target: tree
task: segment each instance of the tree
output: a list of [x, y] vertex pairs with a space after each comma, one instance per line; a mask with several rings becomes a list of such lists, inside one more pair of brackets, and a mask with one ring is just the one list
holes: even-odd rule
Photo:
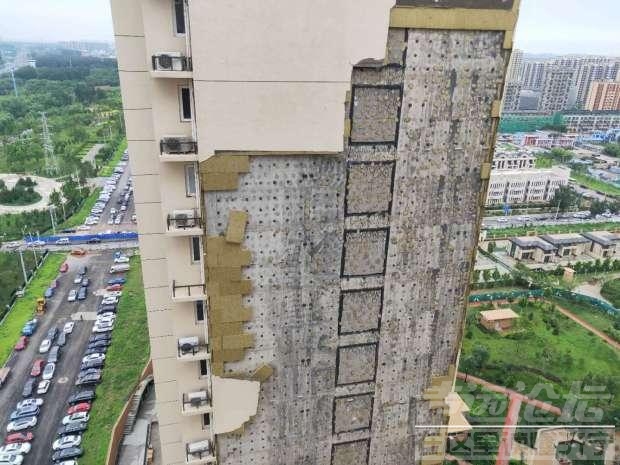
[[620, 143], [609, 143], [611, 144], [606, 144], [603, 149], [603, 152], [607, 155], [616, 157], [620, 157]]
[[484, 283], [485, 282], [489, 282], [491, 278], [491, 271], [487, 269], [484, 269], [482, 273]]
[[488, 253], [493, 253], [496, 247], [496, 243], [493, 241], [492, 241], [488, 243], [488, 245], [487, 249]]
[[62, 197], [59, 191], [55, 190], [53, 190], [50, 195], [49, 200], [50, 204], [58, 208], [60, 208], [62, 204]]
[[559, 207], [560, 212], [565, 212], [569, 210], [578, 204], [580, 197], [571, 187], [567, 186], [561, 186], [555, 193], [554, 197], [551, 203], [555, 208]]
[[501, 277], [501, 273], [499, 272], [497, 268], [492, 272], [492, 277], [495, 282], [497, 282], [499, 281]]

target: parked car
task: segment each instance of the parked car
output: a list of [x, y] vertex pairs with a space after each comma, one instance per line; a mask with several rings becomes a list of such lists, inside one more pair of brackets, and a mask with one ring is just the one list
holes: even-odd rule
[[69, 267], [68, 263], [66, 262], [65, 262], [60, 266], [59, 271], [62, 273], [66, 273], [68, 271]]
[[96, 342], [102, 340], [104, 340], [111, 341], [112, 337], [112, 333], [104, 333], [102, 334], [95, 334], [90, 336], [88, 341], [89, 343]]
[[9, 419], [12, 421], [21, 418], [33, 416], [38, 416], [40, 412], [39, 406], [35, 405], [28, 405], [22, 408], [14, 410], [10, 415]]
[[73, 331], [75, 324], [75, 322], [74, 321], [70, 321], [64, 324], [63, 331], [65, 334], [71, 334]]
[[67, 299], [68, 302], [75, 302], [77, 298], [78, 291], [74, 289], [71, 289], [69, 293]]
[[79, 403], [72, 406], [67, 410], [67, 414], [70, 415], [74, 413], [81, 412], [89, 412], [91, 408], [91, 403], [89, 402], [81, 402], [83, 403]]
[[66, 245], [70, 243], [70, 239], [67, 237], [63, 237], [55, 241], [55, 244], [58, 245]]
[[92, 333], [104, 333], [113, 331], [115, 325], [111, 324], [103, 324], [101, 325], [97, 325], [93, 326]]
[[26, 336], [20, 336], [20, 337], [14, 347], [14, 350], [18, 351], [22, 351], [23, 350], [27, 347], [29, 342], [29, 338]]
[[86, 274], [87, 272], [87, 266], [81, 266], [78, 270], [78, 274], [82, 275], [82, 276]]
[[94, 361], [85, 362], [80, 365], [80, 370], [85, 370], [93, 368], [99, 368], [103, 367], [105, 361], [101, 360], [92, 360]]
[[50, 350], [48, 354], [47, 361], [49, 363], [57, 363], [59, 359], [60, 355], [60, 348], [58, 345], [54, 345]]
[[13, 433], [8, 435], [5, 439], [5, 444], [23, 443], [28, 442], [32, 442], [34, 436], [32, 432], [19, 432]]
[[55, 363], [51, 362], [47, 363], [43, 371], [42, 378], [44, 380], [51, 380], [53, 377], [55, 370], [56, 366]]
[[87, 288], [81, 286], [77, 294], [77, 300], [85, 300], [87, 297]]
[[48, 330], [46, 337], [48, 339], [52, 342], [54, 341], [58, 334], [58, 328], [57, 328], [54, 326]]
[[109, 285], [114, 285], [118, 284], [122, 285], [126, 283], [126, 278], [122, 277], [118, 277], [108, 280], [107, 283]]
[[43, 354], [48, 352], [52, 344], [52, 341], [46, 338], [41, 343], [39, 347], [39, 353]]
[[36, 330], [38, 326], [38, 321], [37, 318], [27, 321], [22, 329], [22, 335], [27, 336], [32, 336]]
[[115, 304], [119, 303], [118, 302], [118, 298], [115, 296], [105, 296], [101, 302], [102, 305]]
[[100, 339], [100, 340], [89, 342], [88, 347], [89, 349], [92, 348], [108, 347], [111, 343], [111, 339]]
[[102, 347], [100, 348], [94, 348], [88, 349], [84, 352], [84, 356], [86, 356], [96, 354], [104, 354], [106, 353], [108, 348], [106, 347]]
[[114, 263], [117, 264], [129, 263], [129, 257], [125, 256], [121, 256], [119, 257], [115, 257], [114, 259]]
[[123, 287], [123, 285], [119, 284], [113, 284], [115, 285], [110, 285], [106, 286], [105, 290], [109, 292], [114, 291], [122, 291]]
[[130, 270], [130, 265], [127, 263], [123, 264], [116, 264], [111, 266], [109, 270], [110, 274], [125, 272]]
[[21, 431], [24, 430], [35, 427], [37, 424], [37, 417], [33, 416], [29, 417], [21, 418], [11, 422], [7, 426], [7, 432]]
[[71, 405], [77, 404], [82, 402], [91, 401], [96, 398], [96, 394], [94, 390], [82, 390], [70, 396], [68, 400], [68, 404]]
[[29, 453], [31, 449], [31, 444], [28, 442], [22, 442], [20, 443], [13, 443], [0, 447], [0, 456], [4, 454], [19, 454], [23, 455]]
[[46, 394], [49, 389], [51, 382], [50, 380], [43, 380], [38, 383], [38, 384], [36, 393], [39, 395]]
[[30, 374], [30, 376], [34, 377], [38, 377], [41, 373], [45, 362], [43, 359], [36, 359], [33, 363], [32, 368]]
[[88, 277], [84, 276], [81, 282], [81, 286], [84, 287], [88, 287], [90, 283], [90, 281]]
[[85, 249], [81, 248], [74, 248], [76, 249], [72, 249], [70, 253], [74, 256], [82, 256], [86, 255], [87, 251]]
[[101, 304], [98, 309], [97, 312], [98, 314], [102, 313], [111, 312], [116, 312], [117, 308], [117, 304]]
[[44, 401], [42, 398], [28, 398], [21, 401], [19, 401], [16, 405], [16, 409], [21, 409], [32, 406], [39, 406], [43, 405]]
[[101, 239], [99, 238], [91, 238], [87, 240], [88, 245], [89, 244], [96, 244], [101, 243]]
[[80, 284], [82, 280], [82, 275], [78, 274], [74, 277], [73, 283], [76, 284]]
[[86, 374], [83, 376], [79, 376], [75, 383], [76, 386], [85, 386], [89, 385], [98, 384], [101, 380], [101, 376], [102, 378], [101, 372], [97, 372], [99, 373], [92, 373]]
[[24, 459], [23, 455], [7, 454], [1, 454], [0, 457], [0, 464], [3, 465], [20, 465], [22, 464]]
[[44, 293], [44, 297], [49, 299], [49, 298], [53, 297], [54, 293], [54, 289], [50, 288], [47, 288]]
[[26, 398], [27, 397], [31, 397], [34, 387], [36, 380], [35, 378], [29, 378], [24, 385], [22, 392], [22, 397]]
[[66, 343], [66, 333], [62, 332], [61, 332], [58, 337], [56, 343], [58, 346], [63, 347]]
[[53, 443], [52, 447], [53, 451], [65, 449], [72, 447], [76, 447], [80, 445], [82, 439], [81, 435], [77, 434], [78, 435], [70, 435], [62, 436]]
[[65, 425], [76, 423], [88, 422], [89, 420], [89, 414], [86, 412], [80, 412], [65, 416], [62, 420], [62, 424]]
[[83, 449], [79, 447], [68, 447], [70, 448], [61, 449], [55, 452], [52, 456], [52, 460], [55, 462], [59, 462], [63, 460], [76, 458], [83, 455]]
[[87, 428], [87, 422], [77, 422], [75, 423], [71, 423], [60, 427], [57, 432], [58, 436], [63, 436], [65, 435], [79, 433], [85, 431]]

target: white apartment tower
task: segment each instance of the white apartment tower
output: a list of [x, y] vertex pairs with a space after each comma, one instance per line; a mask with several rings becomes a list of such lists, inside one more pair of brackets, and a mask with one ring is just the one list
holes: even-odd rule
[[509, 59], [519, 0], [267, 0], [251, 2], [224, 0], [111, 0], [138, 222], [157, 405], [164, 464], [279, 465], [438, 465], [443, 463], [449, 410], [445, 400], [452, 389], [463, 327], [468, 286], [489, 176], [506, 67]]

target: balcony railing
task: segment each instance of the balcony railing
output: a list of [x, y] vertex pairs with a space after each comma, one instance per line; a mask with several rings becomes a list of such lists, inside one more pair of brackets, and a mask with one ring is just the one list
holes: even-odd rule
[[196, 464], [215, 463], [216, 461], [211, 443], [209, 440], [205, 440], [186, 444], [186, 464]]
[[165, 137], [160, 142], [160, 154], [181, 155], [186, 155], [197, 154], [197, 142], [187, 137]]
[[198, 337], [193, 336], [191, 337], [186, 337], [178, 339], [178, 352], [177, 359], [183, 361], [191, 361], [206, 360], [210, 358], [209, 349], [208, 344], [200, 341]]
[[189, 235], [200, 235], [200, 231], [202, 230], [203, 222], [198, 212], [195, 208], [194, 210], [177, 210], [167, 216], [167, 231], [172, 234]]
[[162, 54], [152, 56], [152, 66], [154, 71], [192, 71], [192, 61], [190, 57], [167, 54], [162, 53]]
[[210, 413], [212, 409], [210, 399], [206, 390], [183, 394], [182, 403], [182, 413], [185, 415], [192, 415]]
[[179, 284], [173, 279], [172, 286], [172, 299], [179, 301], [186, 301], [203, 300], [206, 296], [206, 284]]

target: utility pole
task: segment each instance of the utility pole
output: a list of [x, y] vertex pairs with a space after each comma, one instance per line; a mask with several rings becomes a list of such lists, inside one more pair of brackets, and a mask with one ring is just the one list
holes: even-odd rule
[[50, 205], [49, 208], [51, 222], [52, 224], [53, 234], [56, 235], [56, 223], [55, 219], [54, 212], [55, 207], [52, 205]]
[[23, 251], [21, 247], [18, 250], [20, 258], [21, 266], [23, 274], [24, 282], [24, 287], [27, 283], [28, 279], [27, 280], [27, 275], [24, 263], [23, 255]]
[[54, 150], [52, 139], [52, 135], [49, 129], [46, 116], [44, 112], [41, 112], [42, 135], [43, 141], [43, 145], [45, 156], [45, 170], [48, 175], [54, 175], [58, 174], [58, 166]]
[[14, 93], [17, 98], [18, 96], [18, 91], [15, 79], [14, 72], [13, 68], [11, 67], [9, 70], [10, 76], [11, 76]]

